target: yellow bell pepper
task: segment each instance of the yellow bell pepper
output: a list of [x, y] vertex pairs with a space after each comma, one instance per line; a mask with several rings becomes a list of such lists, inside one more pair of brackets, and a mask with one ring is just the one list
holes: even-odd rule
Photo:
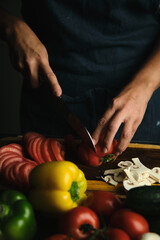
[[49, 213], [62, 213], [81, 204], [81, 203], [86, 197], [85, 192], [87, 188], [87, 182], [84, 174], [73, 162], [67, 161], [55, 161], [51, 162], [46, 162], [35, 167], [30, 174], [30, 180], [31, 190], [29, 194], [30, 201], [35, 208], [36, 209], [42, 212]]

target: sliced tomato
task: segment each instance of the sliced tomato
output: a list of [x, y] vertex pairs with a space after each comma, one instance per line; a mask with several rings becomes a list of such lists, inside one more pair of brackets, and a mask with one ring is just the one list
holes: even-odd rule
[[4, 167], [3, 173], [2, 176], [3, 174], [3, 179], [4, 179], [6, 183], [12, 186], [16, 184], [16, 179], [14, 175], [12, 170], [16, 163], [14, 162], [13, 162], [9, 164], [8, 165], [5, 169]]
[[37, 150], [39, 142], [42, 142], [43, 138], [41, 137], [34, 137], [36, 138], [31, 138], [33, 139], [29, 142], [31, 142], [29, 146], [30, 146], [30, 151], [32, 155], [33, 160], [39, 163], [39, 164], [44, 162], [43, 158], [42, 157], [42, 153], [41, 156]]
[[34, 165], [35, 166], [36, 166], [40, 163], [37, 163], [36, 161], [26, 158], [23, 159], [25, 160], [23, 161], [28, 162]]
[[42, 155], [44, 159], [45, 163], [46, 162], [52, 161], [53, 157], [51, 152], [50, 143], [49, 145], [50, 138], [46, 138], [43, 142], [41, 146], [42, 146]]
[[51, 148], [51, 150], [53, 154], [54, 155], [56, 160], [59, 161], [63, 161], [64, 159], [65, 154], [64, 145], [59, 141], [53, 138], [50, 138], [49, 143], [49, 144]]
[[5, 152], [13, 152], [18, 154], [19, 155], [23, 155], [23, 154], [22, 150], [16, 147], [15, 148], [15, 144], [10, 144], [6, 145], [0, 148], [0, 155]]
[[5, 152], [1, 154], [0, 157], [0, 171], [1, 173], [1, 169], [4, 161], [13, 156], [17, 156], [17, 154], [8, 152]]
[[39, 141], [37, 142], [36, 149], [39, 161], [39, 163], [44, 163], [45, 162], [42, 154], [42, 145], [45, 139], [46, 138], [40, 137], [39, 136]]
[[8, 157], [5, 161], [3, 161], [1, 168], [1, 172], [3, 173], [4, 168], [5, 168], [11, 163], [21, 162], [25, 160], [24, 159], [22, 156], [15, 155], [17, 156], [12, 156]]
[[42, 135], [36, 132], [28, 132], [24, 134], [23, 137], [22, 141], [25, 146], [28, 145], [28, 144], [32, 138], [38, 137], [42, 137]]
[[23, 187], [23, 183], [20, 175], [20, 170], [19, 172], [20, 167], [26, 164], [26, 163], [24, 160], [23, 162], [19, 162], [14, 165], [13, 168], [13, 173], [16, 179], [16, 183], [19, 188]]
[[28, 189], [29, 185], [29, 177], [30, 173], [33, 169], [35, 166], [34, 164], [27, 162], [26, 163], [20, 166], [19, 171], [19, 177], [21, 180], [22, 186], [27, 187]]

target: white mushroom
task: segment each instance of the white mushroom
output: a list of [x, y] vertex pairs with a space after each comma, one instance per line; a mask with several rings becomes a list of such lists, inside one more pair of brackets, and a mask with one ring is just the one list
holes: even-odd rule
[[123, 186], [127, 191], [133, 188], [137, 187], [137, 184], [133, 184], [129, 179], [127, 179], [123, 181]]
[[113, 179], [111, 175], [107, 175], [107, 176], [101, 178], [107, 183], [109, 183], [115, 186], [119, 183], [117, 182]]
[[122, 171], [120, 172], [114, 173], [113, 179], [118, 182], [123, 182], [123, 181], [125, 177], [124, 171], [123, 173]]
[[132, 160], [134, 163], [135, 164], [131, 166], [131, 170], [134, 171], [142, 173], [150, 172], [150, 169], [145, 166], [140, 162], [139, 158], [132, 158]]
[[124, 171], [126, 174], [126, 175], [132, 184], [137, 185], [138, 185], [138, 181], [136, 181], [136, 180], [133, 176], [130, 170], [130, 166], [129, 168], [124, 169]]
[[104, 171], [104, 175], [113, 174], [123, 172], [123, 169], [122, 168], [119, 168], [115, 169], [108, 169]]
[[150, 172], [149, 174], [151, 178], [155, 180], [156, 182], [160, 183], [160, 168], [158, 167], [154, 167]]
[[130, 161], [122, 161], [118, 163], [118, 165], [119, 167], [124, 169], [124, 168], [132, 166], [134, 164]]
[[160, 168], [158, 167], [153, 168], [152, 170], [145, 166], [140, 162], [139, 158], [132, 158], [132, 161], [134, 162], [128, 161], [122, 161], [118, 163], [119, 168], [115, 169], [109, 169], [104, 172], [105, 177], [102, 177], [102, 179], [106, 182], [111, 184], [115, 186], [119, 183], [117, 182], [123, 182], [123, 185], [126, 190], [128, 190], [134, 187], [137, 187], [146, 185], [150, 186], [152, 184], [156, 182], [160, 183]]

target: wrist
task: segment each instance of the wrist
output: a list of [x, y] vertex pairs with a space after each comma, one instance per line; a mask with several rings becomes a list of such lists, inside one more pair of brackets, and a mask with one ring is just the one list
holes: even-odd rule
[[0, 8], [0, 38], [5, 41], [8, 42], [10, 37], [12, 33], [16, 27], [17, 24], [20, 24], [18, 23], [23, 21], [22, 20], [18, 18], [17, 17], [10, 14], [4, 10]]

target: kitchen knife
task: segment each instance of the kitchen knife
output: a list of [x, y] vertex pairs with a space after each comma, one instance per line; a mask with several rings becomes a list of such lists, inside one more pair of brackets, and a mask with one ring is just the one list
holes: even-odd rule
[[74, 130], [77, 134], [86, 144], [92, 148], [94, 152], [96, 152], [95, 145], [91, 136], [87, 129], [81, 122], [77, 116], [71, 111], [67, 105], [63, 100], [61, 97], [55, 97], [52, 92], [52, 96], [54, 99], [54, 103], [57, 110], [68, 123]]

